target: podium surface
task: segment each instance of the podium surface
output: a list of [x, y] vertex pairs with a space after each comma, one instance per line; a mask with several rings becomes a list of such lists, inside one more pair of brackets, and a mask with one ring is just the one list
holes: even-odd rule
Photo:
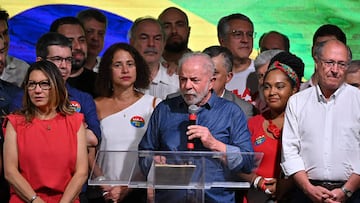
[[205, 190], [216, 188], [245, 189], [250, 187], [249, 183], [239, 178], [238, 173], [242, 172], [242, 164], [251, 164], [251, 168], [248, 173], [257, 168], [262, 158], [262, 153], [225, 153], [205, 151], [98, 151], [96, 158], [96, 163], [92, 168], [88, 184], [91, 185], [101, 185], [124, 186], [131, 188], [150, 188], [161, 191], [168, 190], [194, 190], [195, 202], [204, 202], [204, 198]]

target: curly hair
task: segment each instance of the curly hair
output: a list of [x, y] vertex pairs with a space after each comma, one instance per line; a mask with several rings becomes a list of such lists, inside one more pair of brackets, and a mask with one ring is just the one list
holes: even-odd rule
[[136, 68], [136, 80], [134, 84], [134, 88], [139, 89], [144, 89], [148, 87], [150, 83], [150, 71], [149, 67], [146, 62], [137, 50], [130, 45], [125, 43], [115, 43], [108, 48], [104, 53], [100, 63], [99, 68], [98, 76], [96, 80], [95, 90], [99, 96], [111, 97], [113, 93], [113, 79], [112, 66], [114, 54], [119, 50], [123, 50], [129, 53], [133, 58], [135, 62]]

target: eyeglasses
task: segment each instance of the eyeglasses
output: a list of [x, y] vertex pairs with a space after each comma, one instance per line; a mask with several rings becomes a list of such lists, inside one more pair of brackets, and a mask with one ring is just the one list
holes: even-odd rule
[[64, 61], [67, 64], [71, 64], [73, 60], [73, 57], [68, 57], [64, 58], [59, 56], [54, 56], [52, 57], [47, 57], [46, 59], [54, 63], [55, 64], [59, 65], [60, 64]]
[[27, 89], [30, 90], [35, 90], [38, 84], [39, 86], [42, 90], [49, 90], [51, 88], [50, 81], [48, 80], [44, 80], [42, 81], [37, 82], [33, 81], [28, 81], [27, 85]]
[[240, 39], [245, 36], [246, 36], [250, 38], [255, 38], [256, 34], [256, 32], [250, 31], [246, 32], [239, 30], [232, 30], [230, 33], [232, 37], [234, 37], [236, 39]]
[[336, 64], [338, 68], [342, 69], [346, 69], [349, 65], [349, 63], [348, 62], [340, 61], [328, 60], [320, 59], [320, 61], [323, 65], [324, 67], [329, 68], [334, 68], [335, 66]]

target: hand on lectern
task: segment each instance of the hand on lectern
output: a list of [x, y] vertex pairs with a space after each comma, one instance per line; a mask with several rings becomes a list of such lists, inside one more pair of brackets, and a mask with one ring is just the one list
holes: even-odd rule
[[154, 158], [153, 158], [155, 163], [158, 164], [166, 164], [166, 157], [164, 156], [156, 155], [158, 156], [154, 156]]

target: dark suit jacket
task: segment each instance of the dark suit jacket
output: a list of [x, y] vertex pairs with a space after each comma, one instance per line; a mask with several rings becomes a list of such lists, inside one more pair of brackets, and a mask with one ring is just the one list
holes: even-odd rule
[[231, 91], [225, 90], [225, 92], [223, 96], [224, 99], [231, 101], [237, 104], [243, 111], [248, 119], [254, 115], [254, 109], [253, 105], [239, 98], [234, 94]]

